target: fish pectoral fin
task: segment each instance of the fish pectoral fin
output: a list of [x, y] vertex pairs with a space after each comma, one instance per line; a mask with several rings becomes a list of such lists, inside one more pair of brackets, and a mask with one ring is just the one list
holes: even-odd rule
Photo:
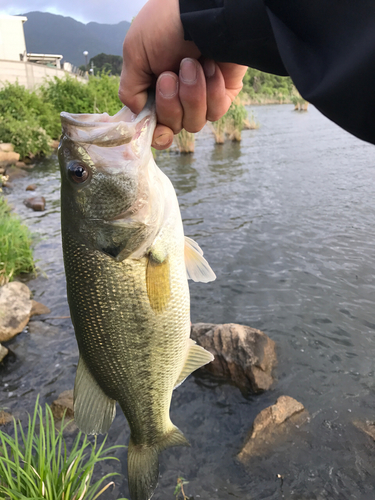
[[147, 265], [146, 274], [146, 279], [147, 291], [150, 304], [155, 313], [160, 313], [164, 311], [170, 299], [171, 294], [170, 281], [170, 268], [168, 256], [162, 261], [150, 252]]
[[184, 366], [176, 383], [174, 389], [181, 385], [186, 378], [194, 371], [209, 363], [214, 360], [214, 356], [209, 352], [202, 347], [198, 345], [191, 339], [189, 339], [190, 346], [187, 358], [185, 362]]
[[83, 358], [80, 356], [77, 369], [74, 388], [74, 420], [81, 431], [87, 434], [100, 434], [107, 433], [111, 425], [116, 413], [116, 401], [107, 396], [100, 387], [90, 372]]
[[188, 279], [191, 279], [196, 282], [201, 282], [205, 283], [216, 280], [216, 276], [215, 274], [206, 260], [203, 256], [203, 251], [195, 241], [190, 238], [185, 236], [185, 262], [187, 275]]

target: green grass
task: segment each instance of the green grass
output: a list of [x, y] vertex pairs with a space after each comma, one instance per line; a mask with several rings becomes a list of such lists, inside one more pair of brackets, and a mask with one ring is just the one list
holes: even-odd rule
[[39, 397], [36, 402], [33, 417], [29, 415], [27, 431], [23, 429], [22, 425], [14, 419], [14, 438], [0, 430], [1, 451], [0, 456], [0, 500], [25, 500], [29, 499], [38, 500], [95, 500], [115, 483], [106, 480], [120, 474], [114, 473], [107, 474], [96, 482], [91, 484], [95, 464], [105, 460], [119, 460], [108, 454], [123, 446], [113, 446], [105, 449], [105, 439], [99, 447], [96, 440], [93, 444], [79, 432], [75, 439], [69, 453], [63, 435], [63, 431], [66, 426], [63, 422], [59, 431], [56, 430], [54, 419], [50, 407], [46, 405], [44, 413], [39, 403]]
[[31, 236], [27, 227], [21, 223], [18, 217], [12, 213], [4, 197], [0, 195], [0, 286], [14, 279], [14, 277], [22, 273], [27, 273], [35, 271], [35, 267], [33, 259], [33, 255], [31, 245]]

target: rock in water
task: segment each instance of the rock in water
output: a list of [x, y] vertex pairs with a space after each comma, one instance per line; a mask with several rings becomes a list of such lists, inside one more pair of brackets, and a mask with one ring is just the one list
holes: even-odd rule
[[65, 417], [69, 419], [74, 418], [73, 401], [73, 390], [66, 390], [59, 395], [57, 400], [53, 401], [51, 408], [53, 414], [56, 419], [61, 420], [63, 417], [65, 411]]
[[255, 419], [251, 430], [242, 449], [238, 455], [238, 458], [242, 463], [252, 456], [261, 454], [266, 451], [268, 446], [280, 441], [294, 427], [302, 424], [307, 420], [308, 414], [303, 405], [303, 404], [288, 396], [280, 396], [277, 400], [276, 404], [266, 408], [259, 413]]
[[29, 320], [32, 304], [30, 297], [30, 291], [28, 287], [22, 283], [16, 281], [7, 284], [0, 288], [0, 342], [6, 342], [22, 331], [27, 324]]
[[31, 184], [26, 187], [26, 191], [35, 191], [37, 189], [37, 185], [35, 184]]
[[275, 344], [264, 332], [247, 326], [235, 324], [221, 324], [199, 323], [191, 325], [191, 338], [214, 355], [215, 360], [203, 368], [213, 374], [230, 380], [243, 391], [249, 391], [253, 393], [258, 393], [269, 389], [274, 380], [272, 373], [277, 363]]
[[35, 211], [44, 211], [45, 207], [45, 198], [41, 196], [35, 196], [37, 197], [32, 197], [25, 200], [24, 199], [24, 204], [29, 208], [33, 209]]
[[36, 315], [41, 315], [48, 314], [51, 312], [49, 308], [43, 304], [34, 300], [32, 300], [32, 307], [30, 313], [30, 317], [32, 317]]
[[5, 358], [9, 351], [8, 350], [8, 349], [0, 344], [0, 361], [1, 363], [4, 358]]

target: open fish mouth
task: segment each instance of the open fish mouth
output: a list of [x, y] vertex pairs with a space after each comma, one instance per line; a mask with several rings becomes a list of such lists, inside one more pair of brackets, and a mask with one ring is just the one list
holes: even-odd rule
[[127, 107], [123, 107], [119, 112], [112, 116], [105, 112], [100, 114], [76, 114], [65, 112], [60, 113], [63, 134], [72, 141], [85, 144], [91, 144], [103, 147], [114, 147], [129, 143], [140, 135], [145, 126], [153, 128], [156, 124], [154, 97], [150, 96], [145, 107], [140, 114], [136, 115]]

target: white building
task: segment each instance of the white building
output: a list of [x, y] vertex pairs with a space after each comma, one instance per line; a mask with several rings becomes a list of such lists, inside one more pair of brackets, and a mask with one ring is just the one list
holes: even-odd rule
[[72, 72], [74, 68], [68, 63], [64, 63], [64, 69], [61, 69], [61, 63], [62, 55], [54, 54], [43, 54], [27, 53], [23, 27], [23, 23], [27, 21], [27, 17], [21, 16], [0, 15], [0, 87], [8, 82], [13, 83], [17, 82], [22, 85], [31, 90], [36, 88], [43, 84], [47, 78], [52, 78], [54, 77], [63, 78], [68, 74], [86, 84], [87, 79], [83, 78], [83, 73], [80, 71]]
[[23, 23], [27, 21], [27, 17], [21, 16], [0, 15], [0, 60], [17, 61], [23, 60], [26, 54], [26, 46], [23, 27]]

